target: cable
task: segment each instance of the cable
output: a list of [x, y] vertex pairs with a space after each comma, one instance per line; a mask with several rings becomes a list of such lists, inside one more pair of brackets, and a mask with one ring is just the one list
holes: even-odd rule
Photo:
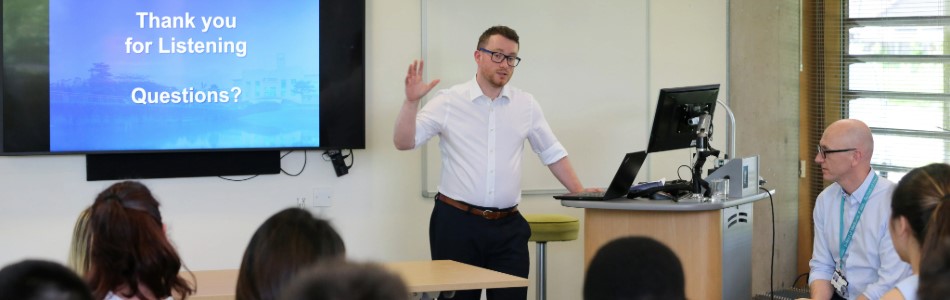
[[792, 287], [796, 287], [799, 280], [800, 279], [804, 277], [805, 278], [806, 278], [805, 284], [806, 282], [806, 288], [807, 286], [807, 280], [809, 273], [808, 272], [804, 273], [803, 273], [796, 277], [795, 281], [793, 283]]
[[[286, 175], [293, 177], [300, 176], [305, 169], [307, 164], [308, 157], [307, 156], [307, 151], [305, 150], [303, 151], [304, 155], [304, 160], [303, 164], [301, 168], [298, 172], [293, 174], [289, 173], [283, 169], [283, 167], [280, 168], [281, 172]], [[295, 150], [291, 150], [281, 156], [281, 160], [282, 159], [291, 153]]]
[[228, 178], [221, 176], [217, 176], [220, 178], [224, 180], [237, 182], [250, 180], [259, 176], [259, 174], [257, 174], [246, 178], [240, 179], [234, 179]]
[[[306, 149], [304, 152], [304, 162], [301, 168], [297, 173], [292, 174], [285, 171], [281, 166], [280, 170], [283, 174], [294, 177], [298, 176], [302, 174], [306, 167], [308, 158]], [[260, 176], [260, 174], [256, 174], [245, 178], [237, 179], [227, 178], [223, 176], [216, 176], [219, 178], [225, 180], [234, 182], [238, 182], [250, 180]], [[290, 150], [281, 155], [280, 158], [282, 160], [287, 156], [296, 150]]]
[[352, 149], [347, 149], [349, 153], [347, 156], [349, 156], [351, 160], [349, 165], [345, 166], [348, 168], [346, 169], [351, 169], [355, 162], [355, 156]]
[[280, 156], [280, 159], [282, 159], [291, 153], [295, 152], [293, 151], [295, 150], [291, 150], [286, 152]]
[[681, 168], [685, 167], [689, 169], [690, 170], [690, 174], [692, 174], [692, 168], [688, 165], [682, 165], [678, 167], [676, 171], [678, 178], [678, 179], [683, 180], [682, 175], [681, 177], [680, 172]]
[[773, 197], [770, 191], [760, 186], [760, 189], [768, 193], [770, 201], [770, 205], [772, 224], [772, 234], [770, 264], [770, 299], [774, 299], [774, 292], [773, 281], [774, 273], [775, 239], [775, 223], [774, 206]]

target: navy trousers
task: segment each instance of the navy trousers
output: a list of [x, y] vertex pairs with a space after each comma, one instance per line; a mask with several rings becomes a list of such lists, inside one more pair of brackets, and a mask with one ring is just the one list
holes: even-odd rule
[[[497, 220], [490, 220], [466, 212], [435, 199], [435, 205], [430, 220], [429, 235], [431, 256], [433, 260], [452, 260], [520, 277], [527, 278], [530, 266], [528, 250], [528, 240], [531, 234], [528, 223], [519, 212]], [[527, 296], [527, 287], [517, 288], [487, 289], [487, 300], [525, 300]], [[470, 290], [466, 291], [457, 291], [452, 300], [478, 300], [481, 296], [481, 290]], [[481, 209], [486, 208], [474, 206]], [[496, 211], [494, 208], [487, 208]]]

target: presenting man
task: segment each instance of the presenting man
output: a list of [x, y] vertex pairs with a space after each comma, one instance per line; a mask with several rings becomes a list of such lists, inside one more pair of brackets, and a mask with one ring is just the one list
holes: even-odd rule
[[[473, 54], [478, 71], [472, 80], [440, 91], [419, 111], [419, 101], [440, 81], [422, 82], [423, 62], [415, 62], [410, 66], [405, 80], [406, 99], [396, 121], [394, 143], [398, 150], [414, 149], [438, 134], [442, 159], [441, 181], [430, 221], [430, 247], [432, 259], [449, 259], [521, 277], [527, 278], [529, 267], [528, 248], [529, 226], [517, 209], [521, 192], [521, 160], [525, 139], [559, 181], [572, 193], [585, 190], [569, 162], [566, 151], [553, 134], [543, 115], [538, 103], [532, 95], [507, 85], [519, 63], [519, 37], [515, 31], [505, 26], [495, 26], [487, 29], [479, 38]], [[527, 288], [488, 289], [488, 299], [526, 299]], [[457, 292], [454, 299], [480, 299], [480, 290]]]
[[901, 260], [893, 247], [888, 229], [891, 197], [895, 184], [887, 179], [879, 176], [871, 169], [870, 163], [873, 152], [873, 139], [869, 126], [858, 120], [847, 119], [834, 122], [825, 131], [820, 141], [815, 161], [821, 166], [823, 179], [835, 182], [823, 190], [818, 196], [813, 213], [814, 227], [814, 245], [810, 268], [809, 286], [812, 299], [820, 300], [835, 299], [878, 299], [901, 279], [911, 274], [911, 267]]

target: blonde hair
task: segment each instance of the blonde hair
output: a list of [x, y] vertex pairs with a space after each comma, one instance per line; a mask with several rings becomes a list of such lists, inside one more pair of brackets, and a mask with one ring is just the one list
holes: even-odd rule
[[90, 262], [89, 258], [92, 235], [90, 230], [88, 230], [88, 224], [91, 207], [87, 207], [78, 216], [73, 229], [67, 261], [67, 266], [75, 272], [81, 277], [85, 276], [89, 268]]

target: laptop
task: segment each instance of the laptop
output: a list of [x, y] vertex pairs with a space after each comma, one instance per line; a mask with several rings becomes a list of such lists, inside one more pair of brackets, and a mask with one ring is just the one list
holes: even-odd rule
[[555, 199], [564, 200], [608, 200], [625, 197], [633, 183], [636, 176], [645, 160], [647, 155], [645, 151], [640, 151], [626, 154], [619, 168], [607, 190], [603, 192], [584, 192], [563, 194], [554, 196]]

